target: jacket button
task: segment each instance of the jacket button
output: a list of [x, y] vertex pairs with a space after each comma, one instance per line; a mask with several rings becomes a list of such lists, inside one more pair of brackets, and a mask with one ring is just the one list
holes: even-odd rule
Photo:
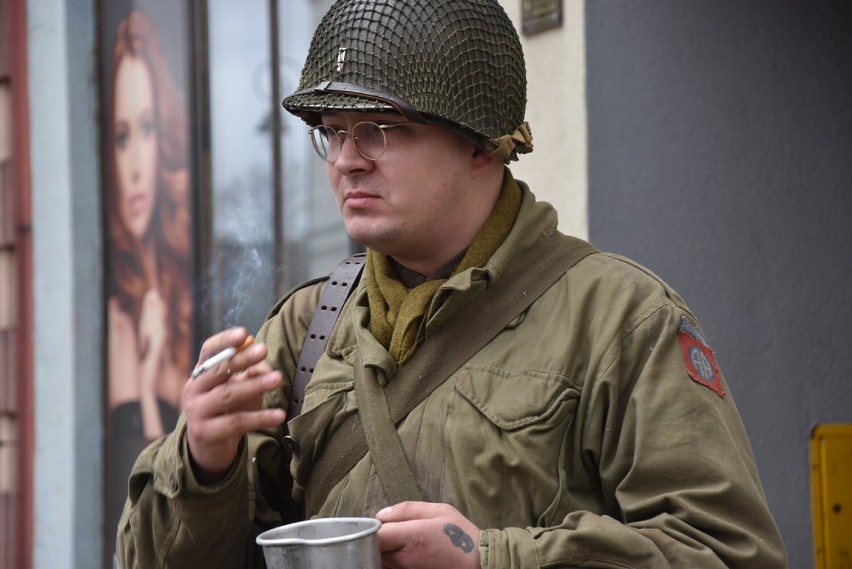
[[283, 438], [284, 446], [293, 454], [298, 454], [300, 450], [300, 446], [292, 436], [288, 435]]
[[172, 472], [170, 476], [169, 484], [171, 491], [175, 492], [179, 489], [178, 478], [176, 472]]

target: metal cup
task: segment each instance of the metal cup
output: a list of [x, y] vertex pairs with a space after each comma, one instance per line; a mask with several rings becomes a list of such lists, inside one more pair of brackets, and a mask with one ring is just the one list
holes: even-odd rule
[[355, 569], [381, 569], [381, 562], [377, 532], [382, 523], [374, 518], [321, 518], [290, 524], [269, 530], [256, 537], [256, 543], [262, 546], [268, 569], [309, 569], [318, 568]]

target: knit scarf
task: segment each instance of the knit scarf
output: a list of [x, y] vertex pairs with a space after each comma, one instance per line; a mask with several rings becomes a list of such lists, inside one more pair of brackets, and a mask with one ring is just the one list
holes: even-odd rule
[[[448, 278], [434, 278], [408, 290], [400, 281], [388, 257], [368, 249], [366, 263], [366, 274], [370, 312], [370, 332], [385, 347], [400, 367], [410, 358], [424, 338], [428, 309], [435, 294]], [[484, 266], [509, 233], [520, 209], [521, 191], [511, 175], [507, 172], [496, 204], [479, 233], [450, 276], [458, 274], [470, 268]]]

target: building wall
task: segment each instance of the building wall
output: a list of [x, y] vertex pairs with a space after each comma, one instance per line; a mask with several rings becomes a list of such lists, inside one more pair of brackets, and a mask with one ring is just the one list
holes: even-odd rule
[[637, 1], [586, 2], [586, 30], [589, 143], [589, 233], [596, 246], [628, 255], [648, 266], [676, 288], [697, 314], [717, 354], [750, 435], [768, 500], [786, 542], [792, 568], [813, 567], [808, 445], [811, 426], [824, 422], [852, 422], [848, 323], [852, 315], [852, 158], [852, 5], [841, 0], [807, 3], [784, 0], [720, 0], [710, 3], [693, 0]]
[[32, 567], [33, 440], [32, 305], [32, 224], [29, 175], [29, 131], [26, 58], [26, 4], [24, 0], [0, 0], [0, 569]]
[[[584, 3], [580, 0], [562, 0], [563, 22], [560, 27], [527, 36], [522, 35], [521, 40], [526, 62], [528, 86], [526, 119], [530, 126], [533, 136], [534, 151], [509, 165], [515, 177], [528, 183], [539, 199], [552, 203], [559, 212], [559, 229], [582, 238], [587, 235], [587, 137], [585, 87]], [[522, 27], [521, 1], [517, 0], [499, 0], [519, 31]]]
[[[15, 350], [18, 330], [17, 291], [19, 258], [17, 249], [15, 215], [15, 195], [11, 172], [13, 163], [12, 88], [4, 51], [7, 47], [8, 28], [0, 20], [0, 568], [11, 566], [18, 553], [14, 519], [19, 512], [16, 506], [20, 489], [17, 478], [19, 462], [19, 439], [17, 433], [20, 419], [17, 407], [17, 383]], [[4, 15], [6, 6], [0, 3], [0, 18]]]
[[89, 0], [28, 0], [27, 11], [33, 235], [35, 456], [34, 463], [34, 568], [99, 568], [102, 554], [103, 386], [102, 244], [100, 230], [100, 172], [97, 136], [97, 74], [95, 64], [95, 4]]

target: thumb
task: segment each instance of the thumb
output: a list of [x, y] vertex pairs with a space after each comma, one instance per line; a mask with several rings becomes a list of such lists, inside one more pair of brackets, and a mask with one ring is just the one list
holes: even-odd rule
[[427, 502], [406, 501], [383, 509], [376, 514], [376, 518], [384, 523], [389, 522], [396, 522], [419, 519], [426, 519], [438, 517], [440, 513], [441, 505]]

